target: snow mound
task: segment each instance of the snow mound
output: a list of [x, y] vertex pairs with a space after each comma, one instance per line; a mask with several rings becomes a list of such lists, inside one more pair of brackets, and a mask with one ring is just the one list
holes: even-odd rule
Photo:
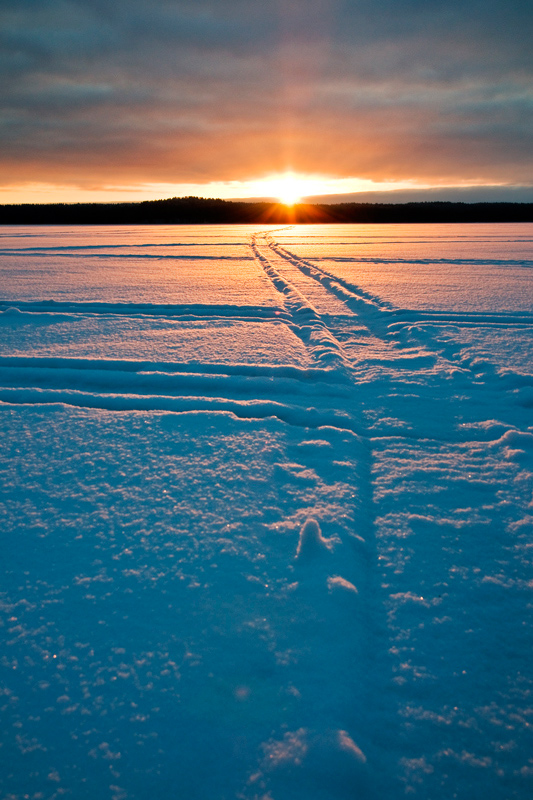
[[330, 576], [327, 582], [329, 590], [339, 589], [343, 591], [358, 594], [357, 588], [354, 584], [340, 576]]
[[308, 518], [302, 527], [300, 532], [299, 541], [296, 553], [296, 559], [300, 562], [306, 562], [311, 561], [332, 549], [332, 542], [322, 536], [321, 530], [317, 521], [312, 518]]

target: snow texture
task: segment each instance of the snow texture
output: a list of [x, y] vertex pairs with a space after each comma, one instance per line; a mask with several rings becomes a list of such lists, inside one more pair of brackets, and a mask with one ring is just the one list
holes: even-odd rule
[[500, 225], [47, 227], [4, 227], [0, 233], [0, 416], [2, 420], [0, 531], [2, 550], [0, 688], [0, 796], [9, 800], [147, 800], [176, 797], [216, 800], [428, 800], [527, 800], [533, 793], [532, 615], [533, 599], [533, 225]]

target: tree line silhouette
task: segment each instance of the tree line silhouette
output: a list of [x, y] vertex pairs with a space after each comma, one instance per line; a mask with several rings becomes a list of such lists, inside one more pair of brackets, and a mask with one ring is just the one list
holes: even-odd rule
[[34, 224], [61, 225], [152, 224], [186, 224], [335, 223], [452, 223], [475, 222], [533, 222], [533, 203], [498, 202], [483, 202], [473, 203], [434, 201], [396, 204], [390, 203], [353, 203], [318, 204], [302, 203], [289, 207], [279, 203], [234, 201], [185, 197], [140, 202], [21, 204], [0, 205], [0, 225]]

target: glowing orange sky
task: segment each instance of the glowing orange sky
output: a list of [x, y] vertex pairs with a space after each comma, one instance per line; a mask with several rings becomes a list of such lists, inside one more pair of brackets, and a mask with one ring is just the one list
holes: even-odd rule
[[520, 187], [533, 198], [531, 34], [531, 17], [521, 0], [495, 0], [478, 14], [477, 4], [454, 0], [440, 1], [393, 0], [361, 0], [348, 4], [335, 0], [199, 0], [196, 4], [179, 0], [116, 0], [102, 12], [101, 0], [49, 0], [40, 6], [12, 0], [0, 9], [3, 51], [0, 79], [0, 202], [135, 200], [188, 195], [227, 197], [269, 196], [276, 177], [289, 171], [304, 180], [310, 195], [417, 191], [431, 193], [431, 187], [492, 187], [493, 196]]

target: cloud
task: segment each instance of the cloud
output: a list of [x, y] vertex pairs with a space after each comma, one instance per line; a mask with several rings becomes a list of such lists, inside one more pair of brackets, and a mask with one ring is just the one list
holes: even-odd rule
[[169, 0], [3, 0], [0, 9], [0, 166], [5, 182], [35, 181], [86, 184], [244, 180], [291, 167], [297, 171], [388, 180], [408, 179], [446, 184], [454, 180], [533, 185], [533, 161], [530, 144], [533, 102], [530, 45], [532, 35], [530, 5], [520, 0], [446, 0], [359, 0], [350, 3], [337, 0], [198, 0], [194, 3]]

